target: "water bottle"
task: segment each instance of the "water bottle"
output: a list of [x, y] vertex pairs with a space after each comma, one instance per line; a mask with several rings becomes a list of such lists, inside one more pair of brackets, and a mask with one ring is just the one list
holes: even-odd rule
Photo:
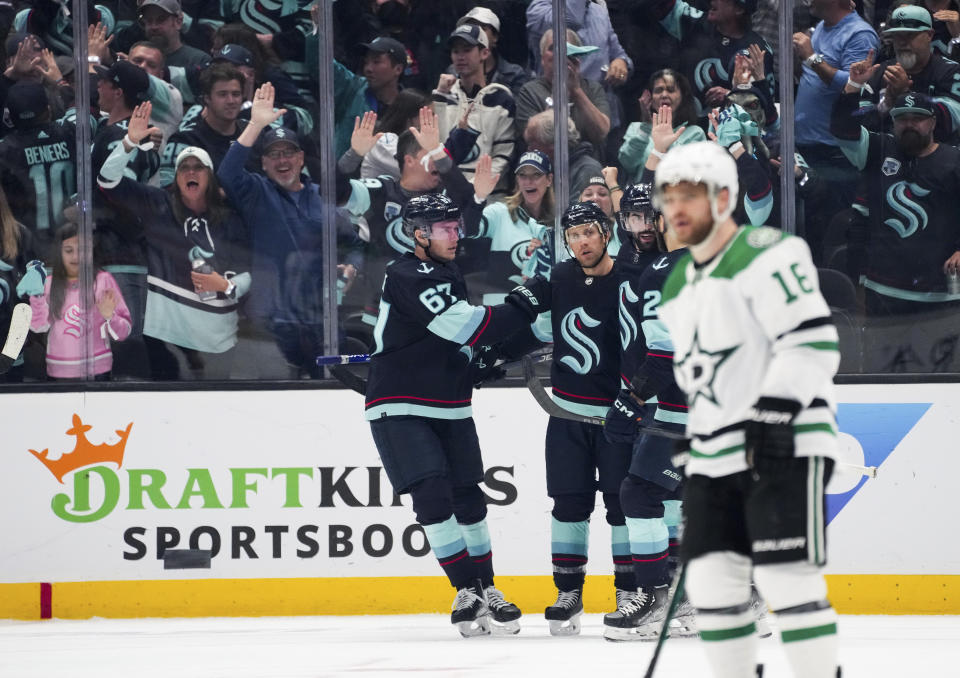
[[[213, 272], [213, 270], [209, 263], [203, 258], [196, 258], [191, 261], [192, 270], [197, 273], [208, 274]], [[198, 293], [198, 296], [201, 301], [208, 301], [217, 297], [217, 292], [213, 291], [203, 291]]]
[[946, 273], [946, 285], [947, 293], [953, 295], [960, 295], [960, 274], [955, 270]]

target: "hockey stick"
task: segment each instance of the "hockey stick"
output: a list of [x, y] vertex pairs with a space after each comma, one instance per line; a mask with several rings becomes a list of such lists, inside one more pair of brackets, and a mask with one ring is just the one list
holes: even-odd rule
[[365, 395], [367, 383], [366, 379], [352, 372], [342, 364], [336, 364], [329, 367], [331, 374], [346, 387], [362, 395]]
[[24, 303], [18, 303], [13, 309], [10, 320], [7, 337], [0, 353], [0, 374], [6, 373], [19, 357], [29, 332], [32, 315], [31, 307]]
[[[604, 425], [606, 420], [602, 417], [575, 414], [564, 409], [547, 394], [534, 370], [533, 361], [525, 356], [522, 361], [523, 367], [523, 377], [528, 389], [542, 409], [550, 416], [595, 425]], [[686, 439], [683, 433], [653, 426], [641, 426], [640, 432], [676, 440]]]
[[664, 618], [661, 627], [657, 642], [643, 678], [653, 678], [654, 673], [662, 647], [669, 634], [669, 626], [678, 607], [682, 599], [686, 570], [686, 562], [681, 562], [675, 576], [670, 588], [670, 601]]
[[325, 355], [317, 356], [315, 361], [317, 366], [342, 365], [360, 363], [367, 363], [370, 359], [370, 354], [350, 354], [346, 355]]

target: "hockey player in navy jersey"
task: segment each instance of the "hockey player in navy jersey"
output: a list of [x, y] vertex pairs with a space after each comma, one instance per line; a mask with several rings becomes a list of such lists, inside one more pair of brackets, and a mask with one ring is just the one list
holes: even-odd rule
[[[662, 242], [666, 251], [653, 250], [653, 259], [636, 275], [627, 276], [619, 288], [622, 389], [607, 414], [604, 434], [611, 443], [627, 443], [633, 446], [629, 470], [620, 486], [619, 495], [626, 521], [637, 591], [621, 597], [617, 611], [604, 616], [604, 636], [611, 640], [651, 639], [656, 637], [666, 610], [671, 575], [668, 558], [676, 553], [680, 514], [680, 471], [672, 464], [673, 442], [665, 438], [644, 434], [641, 427], [652, 421], [661, 428], [683, 431], [687, 410], [685, 398], [672, 375], [673, 345], [657, 313], [662, 285], [678, 259], [686, 253], [671, 232], [661, 232], [662, 219], [652, 206], [652, 186], [644, 184], [626, 187], [621, 205], [620, 223], [632, 242], [649, 233], [645, 241]], [[687, 605], [676, 618], [672, 634], [679, 635], [693, 632], [692, 611]]]
[[[538, 322], [538, 337], [553, 339], [552, 391], [555, 402], [574, 415], [605, 416], [620, 387], [617, 291], [621, 282], [621, 269], [607, 251], [612, 224], [601, 208], [591, 201], [572, 204], [562, 216], [565, 245], [574, 258], [554, 265], [550, 280], [552, 312], [548, 323], [545, 315]], [[546, 433], [546, 489], [554, 504], [551, 513], [551, 545], [554, 582], [558, 590], [557, 601], [544, 611], [553, 635], [573, 635], [579, 633], [589, 536], [589, 520], [595, 506], [597, 490], [601, 491], [610, 529], [617, 601], [635, 590], [626, 526], [618, 495], [620, 484], [627, 472], [631, 445], [610, 443], [604, 438], [602, 426], [551, 416]]]
[[396, 493], [410, 493], [415, 512], [434, 553], [457, 593], [451, 619], [464, 636], [487, 634], [492, 629], [516, 634], [521, 612], [494, 587], [490, 539], [485, 519], [487, 503], [479, 485], [485, 474], [471, 409], [472, 383], [469, 366], [474, 351], [482, 344], [495, 344], [528, 325], [549, 306], [549, 286], [544, 278], [532, 278], [508, 294], [504, 304], [491, 307], [469, 305], [464, 278], [454, 262], [459, 240], [464, 236], [460, 210], [447, 196], [432, 194], [408, 199], [402, 213], [404, 234], [414, 245], [413, 251], [404, 253], [386, 269], [366, 392], [366, 417], [385, 470]]
[[738, 227], [731, 216], [736, 203], [738, 183], [735, 161], [722, 147], [707, 141], [670, 150], [656, 169], [654, 196], [668, 223], [668, 228], [691, 252], [677, 261], [662, 288], [658, 312], [674, 345], [674, 376], [687, 395], [690, 445], [683, 499], [685, 524], [680, 554], [686, 563], [687, 593], [697, 612], [697, 625], [714, 675], [718, 678], [751, 678], [756, 676], [757, 634], [751, 602], [751, 574], [778, 619], [784, 650], [796, 678], [834, 678], [838, 676], [836, 614], [828, 601], [822, 569], [826, 562], [824, 489], [837, 454], [836, 404], [832, 379], [839, 365], [838, 336], [822, 295], [808, 246], [803, 240], [770, 228]]

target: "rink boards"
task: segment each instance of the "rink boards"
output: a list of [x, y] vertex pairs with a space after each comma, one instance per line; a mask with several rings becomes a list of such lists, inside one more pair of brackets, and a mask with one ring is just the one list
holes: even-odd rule
[[[0, 618], [274, 615], [321, 614], [384, 614], [448, 610], [452, 596], [405, 499], [394, 497], [362, 416], [362, 398], [349, 391], [62, 393], [0, 396], [7, 418], [4, 472], [0, 481]], [[960, 432], [960, 384], [838, 386], [840, 439], [851, 461], [880, 468], [875, 480], [844, 472], [832, 485], [828, 503], [830, 597], [840, 612], [858, 614], [959, 614], [960, 605], [960, 542], [952, 538], [960, 475], [956, 441]], [[540, 609], [555, 597], [550, 577], [549, 504], [544, 488], [543, 441], [546, 419], [526, 390], [500, 388], [477, 391], [473, 407], [485, 460], [490, 529], [498, 583], [523, 609]], [[608, 531], [601, 506], [593, 515], [586, 608], [590, 611], [611, 610], [613, 597]], [[210, 551], [209, 568], [184, 569], [164, 553], [173, 550]]]

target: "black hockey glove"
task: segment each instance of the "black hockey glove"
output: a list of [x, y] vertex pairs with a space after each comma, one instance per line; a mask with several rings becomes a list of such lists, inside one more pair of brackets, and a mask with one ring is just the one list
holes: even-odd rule
[[550, 310], [551, 304], [551, 289], [550, 282], [540, 274], [526, 280], [523, 284], [516, 287], [507, 295], [505, 301], [520, 309], [529, 316], [532, 323], [540, 313]]
[[647, 422], [649, 407], [645, 405], [640, 405], [632, 398], [628, 390], [622, 390], [607, 412], [604, 428], [604, 436], [610, 443], [633, 443], [639, 433], [641, 425]]
[[506, 370], [496, 364], [500, 356], [500, 351], [498, 347], [494, 346], [482, 346], [475, 356], [470, 366], [471, 374], [470, 378], [475, 388], [480, 388], [485, 383], [503, 379], [506, 375]]
[[759, 471], [781, 469], [789, 465], [789, 460], [794, 458], [795, 452], [794, 432], [792, 422], [802, 408], [801, 404], [795, 400], [771, 397], [762, 397], [755, 403], [750, 419], [746, 422], [745, 433], [746, 460], [749, 467]]

